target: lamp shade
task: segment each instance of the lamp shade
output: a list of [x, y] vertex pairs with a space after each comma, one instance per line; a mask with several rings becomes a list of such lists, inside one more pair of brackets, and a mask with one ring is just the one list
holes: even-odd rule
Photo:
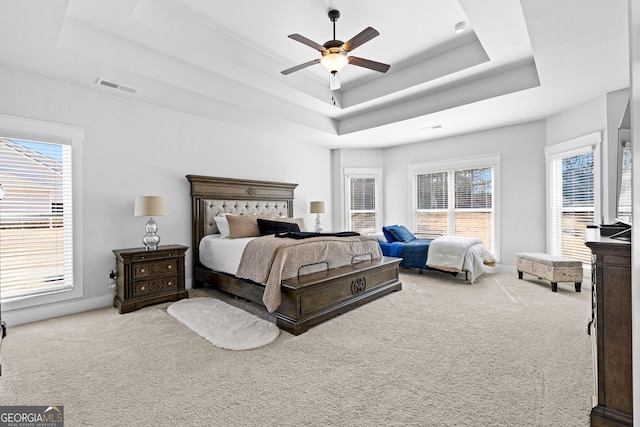
[[138, 196], [135, 201], [134, 216], [167, 216], [167, 206], [165, 197], [155, 196]]
[[324, 201], [313, 201], [311, 202], [310, 203], [310, 213], [325, 213], [326, 211], [326, 205]]

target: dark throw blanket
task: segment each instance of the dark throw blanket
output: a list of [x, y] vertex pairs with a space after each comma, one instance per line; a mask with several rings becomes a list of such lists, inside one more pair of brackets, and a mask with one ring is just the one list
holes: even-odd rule
[[275, 235], [275, 237], [282, 238], [303, 239], [321, 236], [349, 237], [360, 236], [360, 233], [347, 231], [342, 232], [328, 233], [306, 232], [291, 232], [279, 233]]

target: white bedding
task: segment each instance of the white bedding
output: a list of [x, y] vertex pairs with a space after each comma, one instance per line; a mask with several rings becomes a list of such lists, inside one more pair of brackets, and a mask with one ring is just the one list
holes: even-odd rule
[[458, 236], [442, 236], [433, 240], [430, 245], [426, 264], [430, 267], [446, 271], [457, 272], [466, 271], [469, 282], [473, 284], [477, 278], [486, 271], [486, 264], [490, 264], [496, 262], [493, 257], [486, 249], [479, 239], [475, 238]]
[[225, 238], [221, 238], [219, 234], [212, 234], [204, 237], [199, 244], [199, 254], [200, 262], [205, 266], [213, 270], [235, 275], [237, 271], [244, 249], [248, 242], [256, 238], [255, 237], [239, 238], [233, 239]]

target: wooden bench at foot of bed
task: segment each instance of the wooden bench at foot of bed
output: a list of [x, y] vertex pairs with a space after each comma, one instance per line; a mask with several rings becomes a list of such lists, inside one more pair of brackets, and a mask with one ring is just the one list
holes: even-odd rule
[[[276, 323], [281, 329], [296, 335], [306, 332], [311, 327], [347, 311], [394, 291], [402, 290], [402, 285], [399, 279], [399, 265], [402, 259], [393, 257], [383, 257], [310, 274], [295, 278], [284, 280], [281, 286], [281, 304], [276, 313]], [[264, 292], [264, 285], [240, 279], [230, 275], [213, 271], [199, 265], [195, 270], [193, 289], [207, 284], [226, 292], [262, 305], [262, 296]]]
[[391, 292], [401, 290], [403, 286], [398, 279], [400, 258], [383, 257], [367, 261], [360, 262], [347, 266], [335, 268], [290, 279], [284, 280], [281, 286], [281, 303], [277, 313], [277, 325], [282, 329], [295, 335], [306, 332], [310, 327], [357, 307]]

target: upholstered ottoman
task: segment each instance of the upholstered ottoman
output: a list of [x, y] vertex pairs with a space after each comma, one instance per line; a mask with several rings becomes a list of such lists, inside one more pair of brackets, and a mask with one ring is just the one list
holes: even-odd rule
[[541, 253], [516, 253], [516, 265], [519, 280], [523, 278], [523, 272], [551, 282], [551, 288], [553, 292], [557, 292], [557, 282], [575, 282], [575, 291], [580, 293], [583, 274], [582, 262], [557, 256]]

